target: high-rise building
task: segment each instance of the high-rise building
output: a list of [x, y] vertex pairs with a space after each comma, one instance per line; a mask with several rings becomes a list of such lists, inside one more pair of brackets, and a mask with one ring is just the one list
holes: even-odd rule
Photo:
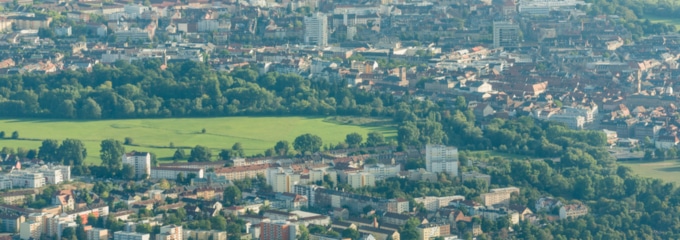
[[313, 44], [319, 46], [326, 46], [328, 42], [328, 17], [322, 13], [317, 12], [310, 17], [305, 17], [304, 20], [305, 29], [304, 40], [306, 44]]
[[493, 24], [493, 43], [494, 47], [515, 47], [519, 46], [520, 34], [520, 29], [518, 24], [513, 22], [505, 21], [494, 21]]
[[156, 236], [156, 240], [184, 240], [183, 234], [183, 230], [181, 225], [176, 225], [172, 225], [162, 226], [160, 229], [160, 233]]
[[87, 236], [87, 240], [108, 240], [109, 238], [109, 236], [108, 229], [94, 228], [92, 228], [86, 232]]
[[348, 174], [348, 184], [353, 188], [358, 188], [366, 186], [375, 186], [375, 182], [376, 178], [372, 173], [362, 172], [358, 172], [360, 173], [352, 173]]
[[130, 232], [118, 231], [114, 233], [114, 240], [150, 240], [150, 234], [145, 234], [133, 232]]
[[428, 144], [426, 147], [426, 168], [428, 172], [438, 173], [441, 172], [445, 172], [452, 176], [458, 176], [458, 150], [456, 147], [452, 147], [441, 145]]
[[260, 240], [285, 240], [296, 239], [296, 226], [287, 221], [277, 220], [278, 221], [266, 222], [260, 222]]
[[135, 176], [139, 179], [144, 178], [148, 178], [151, 174], [151, 158], [150, 153], [146, 152], [140, 152], [132, 151], [134, 152], [127, 153], [122, 156], [122, 160], [123, 164], [128, 164], [132, 166], [135, 172]]

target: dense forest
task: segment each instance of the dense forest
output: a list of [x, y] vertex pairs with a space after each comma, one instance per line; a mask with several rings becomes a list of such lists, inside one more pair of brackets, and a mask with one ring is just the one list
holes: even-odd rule
[[328, 115], [332, 114], [378, 116], [389, 115], [389, 107], [395, 101], [389, 96], [346, 88], [344, 84], [324, 81], [310, 81], [298, 75], [271, 73], [262, 75], [250, 68], [238, 69], [230, 73], [213, 71], [204, 63], [188, 62], [170, 64], [166, 70], [161, 70], [161, 63], [158, 59], [129, 63], [120, 60], [111, 66], [96, 64], [91, 72], [81, 71], [64, 71], [57, 74], [38, 74], [12, 75], [0, 77], [0, 115], [10, 117], [29, 117], [75, 119], [149, 118], [162, 117], [187, 117], [253, 115]]

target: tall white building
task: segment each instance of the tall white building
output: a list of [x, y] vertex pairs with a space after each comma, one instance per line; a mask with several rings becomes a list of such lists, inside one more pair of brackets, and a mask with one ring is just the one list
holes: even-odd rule
[[160, 233], [156, 236], [156, 240], [184, 240], [183, 234], [183, 230], [181, 225], [169, 225], [165, 226], [160, 227]]
[[304, 17], [305, 32], [304, 36], [304, 40], [306, 44], [313, 44], [319, 46], [326, 46], [328, 42], [328, 17], [322, 13], [317, 12], [310, 17]]
[[151, 174], [151, 157], [150, 153], [146, 152], [140, 152], [132, 151], [134, 152], [127, 153], [122, 156], [122, 160], [123, 164], [128, 164], [132, 166], [135, 172], [135, 176], [140, 179], [144, 177], [148, 178]]
[[266, 174], [265, 176], [268, 184], [271, 185], [274, 192], [294, 192], [294, 186], [300, 183], [301, 179], [300, 174], [293, 172], [293, 170], [289, 168], [283, 168], [279, 167], [277, 168], [270, 168], [266, 170]]
[[352, 173], [348, 174], [348, 184], [353, 188], [358, 188], [366, 186], [375, 186], [375, 182], [376, 178], [374, 174], [363, 172], [359, 172], [361, 173]]
[[445, 172], [452, 176], [458, 176], [458, 165], [459, 163], [458, 150], [456, 147], [452, 147], [441, 145], [428, 144], [426, 147], [426, 168], [428, 172], [438, 173], [441, 172]]
[[131, 232], [118, 231], [114, 233], [114, 240], [150, 240], [150, 234], [144, 234], [132, 232]]
[[520, 35], [520, 31], [519, 24], [507, 21], [494, 21], [493, 24], [493, 43], [494, 47], [515, 47], [519, 46]]

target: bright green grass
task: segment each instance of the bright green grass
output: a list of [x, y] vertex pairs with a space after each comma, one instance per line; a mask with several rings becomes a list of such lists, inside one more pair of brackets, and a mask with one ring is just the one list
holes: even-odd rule
[[[174, 144], [175, 148], [201, 145], [213, 148], [213, 154], [217, 154], [220, 149], [230, 148], [235, 142], [240, 142], [244, 148], [247, 155], [262, 153], [268, 148], [273, 147], [278, 140], [286, 140], [292, 143], [296, 136], [306, 133], [318, 134], [323, 140], [324, 144], [342, 142], [348, 133], [357, 132], [365, 137], [368, 132], [375, 131], [382, 132], [388, 140], [396, 136], [395, 125], [386, 120], [375, 120], [369, 121], [362, 119], [355, 121], [348, 121], [347, 119], [294, 117], [224, 117], [222, 118], [192, 118], [81, 121], [29, 119], [8, 119], [0, 120], [0, 131], [5, 131], [7, 137], [11, 136], [13, 131], [18, 131], [22, 140], [0, 140], [0, 148], [5, 146], [15, 148], [22, 147], [26, 149], [37, 149], [43, 139], [58, 139], [73, 138], [83, 141], [88, 151], [87, 163], [99, 164], [99, 145], [101, 140], [111, 138], [123, 141], [125, 137], [132, 137], [136, 146], [126, 146], [127, 151], [133, 150], [154, 152], [160, 160], [169, 160], [174, 152], [174, 148], [169, 148], [170, 143]], [[206, 134], [201, 133], [202, 128], [206, 128]]]
[[631, 162], [619, 162], [619, 164], [630, 167], [633, 171], [635, 173], [643, 177], [656, 178], [661, 179], [667, 182], [671, 182], [680, 183], [680, 161], [676, 160], [665, 160], [667, 161], [651, 162], [641, 162], [637, 161]]

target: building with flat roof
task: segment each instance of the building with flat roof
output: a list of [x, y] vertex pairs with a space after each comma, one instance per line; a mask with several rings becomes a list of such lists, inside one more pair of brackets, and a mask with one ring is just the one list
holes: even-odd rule
[[151, 174], [151, 157], [150, 153], [146, 152], [140, 152], [132, 151], [132, 152], [124, 154], [122, 157], [123, 164], [127, 164], [132, 166], [135, 172], [135, 176], [139, 179], [148, 178]]

